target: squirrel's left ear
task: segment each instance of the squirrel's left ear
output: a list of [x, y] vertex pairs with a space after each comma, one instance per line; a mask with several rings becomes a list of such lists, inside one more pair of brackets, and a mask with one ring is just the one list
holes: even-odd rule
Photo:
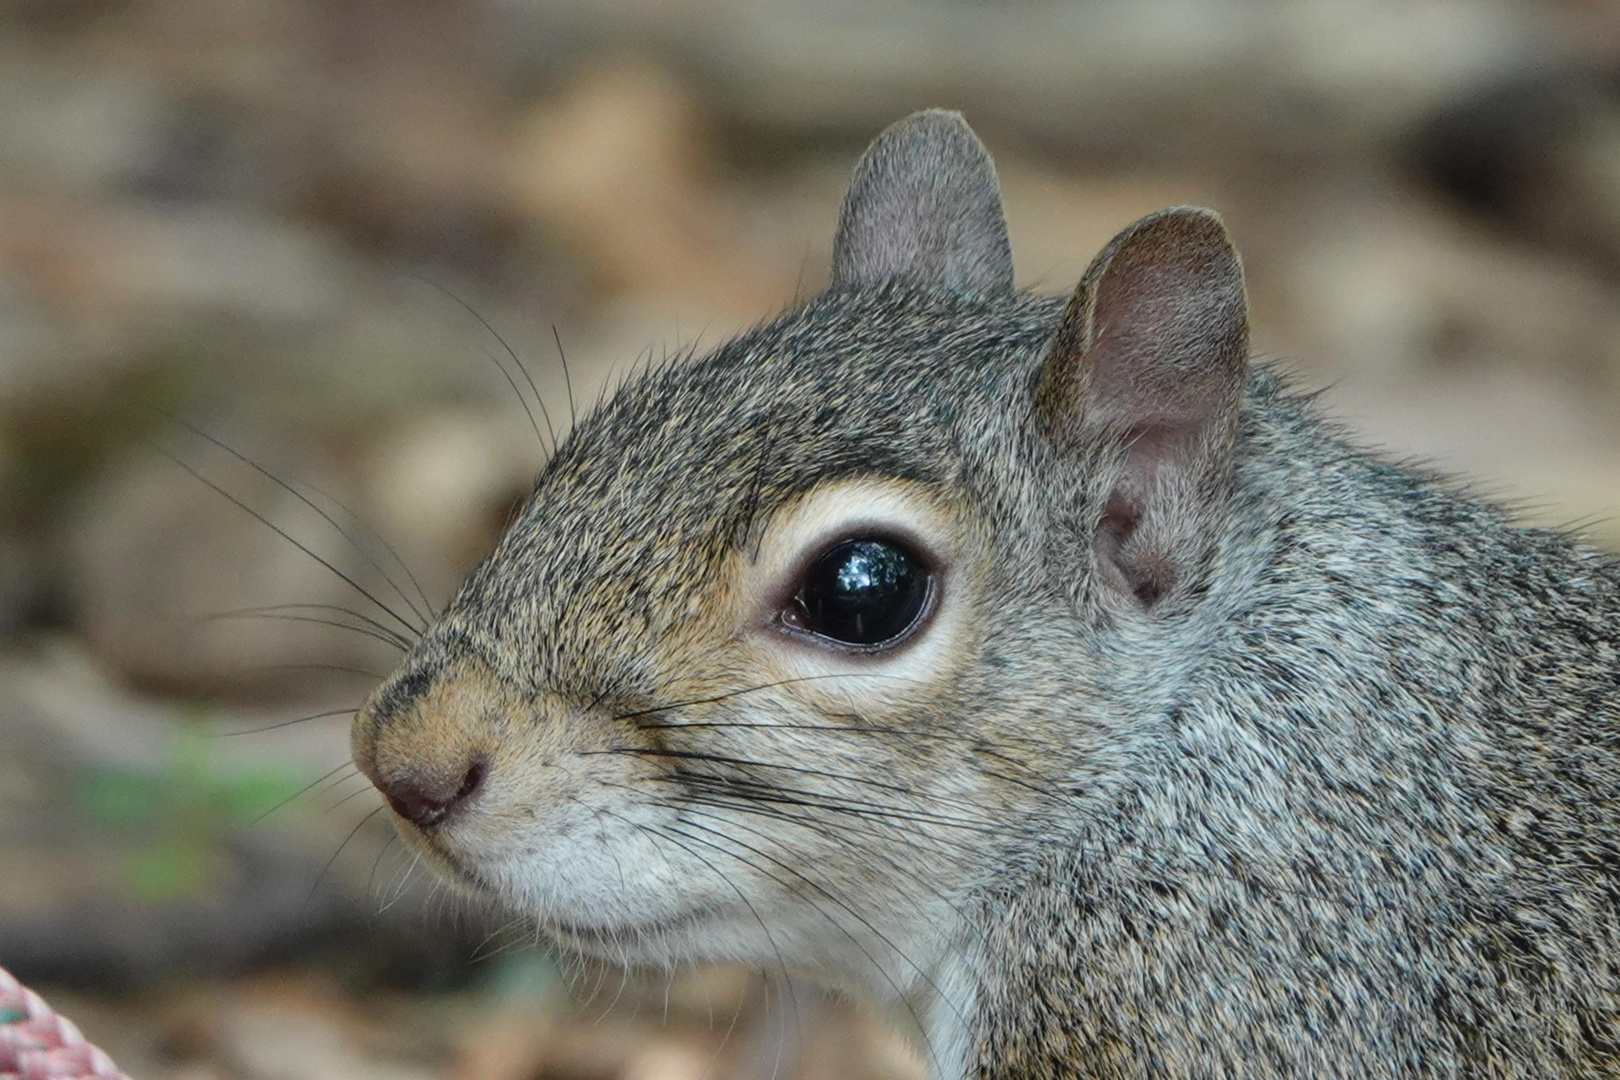
[[891, 126], [877, 137], [858, 162], [843, 205], [834, 246], [833, 288], [871, 286], [898, 278], [969, 294], [1006, 293], [1013, 289], [1013, 266], [995, 170], [987, 151], [960, 114], [937, 109], [919, 112]]
[[1248, 321], [1243, 269], [1220, 218], [1211, 210], [1178, 206], [1143, 218], [1120, 233], [1095, 259], [1064, 311], [1038, 384], [1036, 408], [1047, 437], [1060, 446], [1102, 448], [1120, 467], [1096, 524], [1096, 552], [1104, 575], [1150, 607], [1182, 581], [1208, 542], [1209, 525], [1227, 490], [1248, 361]]

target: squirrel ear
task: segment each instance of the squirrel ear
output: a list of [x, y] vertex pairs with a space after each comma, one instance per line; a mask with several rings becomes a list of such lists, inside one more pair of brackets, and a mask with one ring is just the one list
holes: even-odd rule
[[959, 113], [935, 109], [917, 113], [888, 128], [873, 141], [857, 164], [842, 208], [834, 246], [833, 287], [870, 286], [898, 277], [976, 295], [1007, 292], [1013, 289], [1013, 266], [994, 165], [984, 147]]
[[1096, 538], [1100, 559], [1144, 605], [1152, 605], [1183, 577], [1192, 557], [1188, 548], [1204, 539], [1210, 509], [1224, 499], [1248, 362], [1248, 320], [1242, 265], [1218, 216], [1211, 210], [1179, 206], [1145, 217], [1121, 232], [1095, 259], [1066, 308], [1039, 383], [1036, 409], [1049, 437], [1062, 444], [1114, 446], [1123, 468], [1105, 503]]

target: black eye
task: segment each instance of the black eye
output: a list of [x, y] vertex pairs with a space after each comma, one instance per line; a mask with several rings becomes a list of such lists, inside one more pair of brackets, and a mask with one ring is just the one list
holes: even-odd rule
[[894, 541], [878, 539], [856, 539], [838, 543], [816, 559], [807, 569], [799, 590], [783, 619], [790, 625], [847, 645], [866, 647], [882, 645], [902, 637], [918, 621], [928, 601], [931, 575], [918, 558]]

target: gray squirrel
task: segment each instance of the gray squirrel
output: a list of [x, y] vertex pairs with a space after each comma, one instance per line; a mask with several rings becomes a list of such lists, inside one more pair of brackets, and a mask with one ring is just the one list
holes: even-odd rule
[[1178, 207], [1136, 221], [1105, 247], [1067, 301], [1016, 291], [993, 163], [960, 115], [929, 110], [888, 128], [860, 159], [839, 220], [830, 288], [698, 359], [649, 370], [582, 421], [542, 469], [526, 507], [353, 723], [353, 756], [390, 803], [407, 842], [451, 882], [532, 916], [560, 946], [638, 967], [721, 960], [806, 972], [847, 994], [912, 1012], [936, 1078], [1620, 1077], [1620, 564], [1556, 531], [1528, 529], [1448, 481], [1365, 453], [1267, 367], [1250, 364], [1243, 269], [1218, 216]]

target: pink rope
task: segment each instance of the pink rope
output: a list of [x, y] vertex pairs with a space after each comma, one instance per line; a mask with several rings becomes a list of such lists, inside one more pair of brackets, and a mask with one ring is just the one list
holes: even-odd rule
[[4, 969], [0, 967], [0, 1080], [129, 1080], [104, 1053], [87, 1042], [72, 1022], [54, 1013], [42, 999], [19, 983]]

